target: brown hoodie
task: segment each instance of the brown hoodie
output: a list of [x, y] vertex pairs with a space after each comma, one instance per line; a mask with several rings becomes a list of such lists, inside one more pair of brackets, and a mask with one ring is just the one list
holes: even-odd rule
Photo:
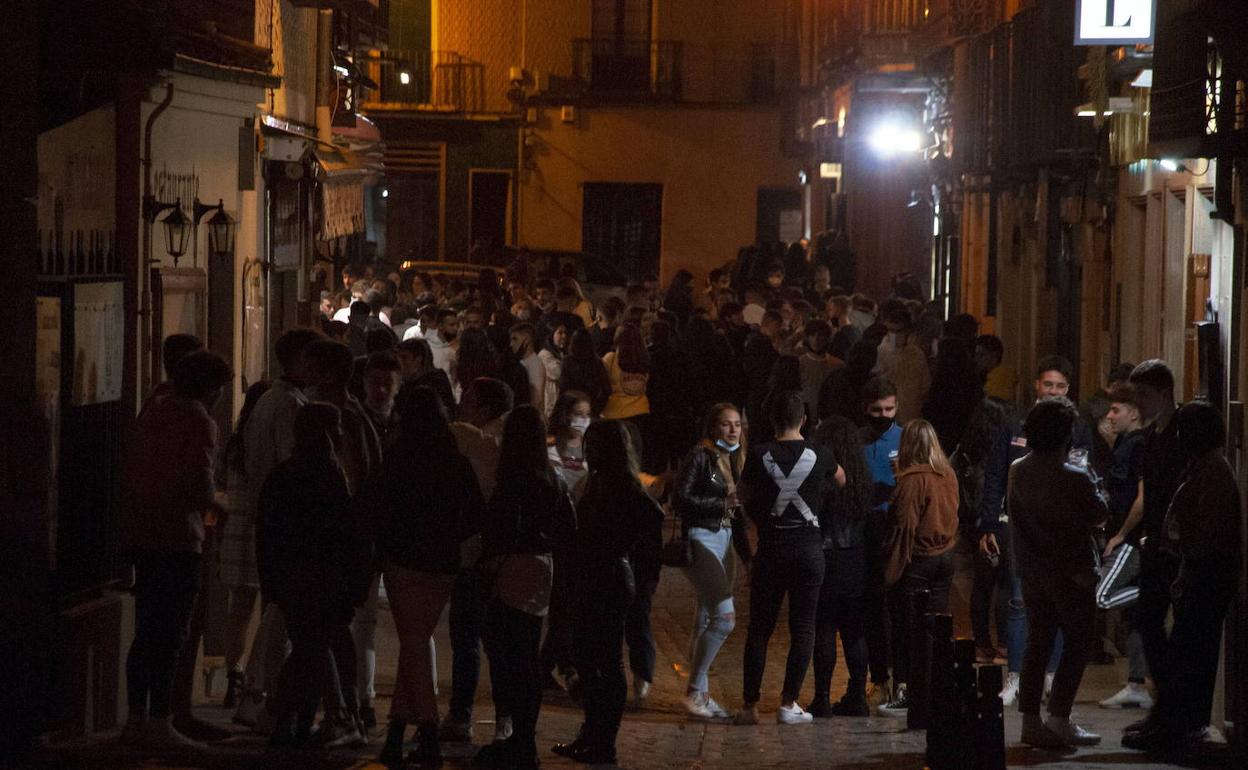
[[887, 522], [888, 528], [882, 543], [882, 555], [885, 585], [892, 585], [900, 580], [907, 566], [913, 558], [937, 556], [951, 550], [955, 545], [958, 525], [959, 490], [956, 475], [951, 471], [939, 472], [927, 464], [908, 467], [896, 475], [896, 485], [890, 504]]

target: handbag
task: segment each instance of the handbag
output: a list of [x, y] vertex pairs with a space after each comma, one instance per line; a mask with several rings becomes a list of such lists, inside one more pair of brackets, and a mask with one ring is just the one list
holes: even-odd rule
[[663, 566], [682, 568], [690, 567], [692, 561], [691, 544], [686, 530], [679, 516], [672, 516], [673, 527], [671, 535], [665, 542], [661, 550], [660, 561]]

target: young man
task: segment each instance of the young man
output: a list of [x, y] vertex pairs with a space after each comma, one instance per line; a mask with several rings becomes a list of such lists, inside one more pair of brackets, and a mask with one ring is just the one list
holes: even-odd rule
[[896, 421], [898, 402], [896, 388], [890, 381], [878, 377], [867, 381], [862, 394], [866, 423], [862, 430], [863, 451], [875, 490], [872, 516], [867, 528], [869, 563], [865, 626], [868, 647], [871, 683], [867, 697], [872, 709], [889, 701], [890, 660], [891, 654], [889, 642], [890, 619], [886, 599], [887, 593], [883, 584], [883, 565], [876, 556], [887, 525], [888, 505], [895, 487], [894, 464], [900, 445], [902, 430]]
[[913, 326], [908, 311], [903, 307], [899, 306], [891, 309], [883, 319], [889, 333], [885, 343], [881, 344], [878, 361], [880, 375], [892, 381], [896, 385], [899, 404], [897, 420], [901, 425], [921, 415], [921, 411], [932, 383], [926, 354], [912, 339]]
[[[1101, 739], [1073, 722], [1069, 716], [1089, 655], [1095, 627], [1096, 556], [1093, 545], [1094, 530], [1104, 523], [1110, 511], [1097, 483], [1085, 468], [1068, 462], [1077, 412], [1065, 397], [1051, 397], [1033, 407], [1023, 428], [1031, 452], [1010, 467], [1007, 509], [1015, 559], [1027, 612], [1028, 636], [1020, 686], [1020, 710], [1023, 715], [1022, 742], [1033, 746], [1047, 748], [1098, 744]], [[1049, 717], [1042, 721], [1040, 715], [1046, 664], [1052, 654], [1059, 628], [1066, 639], [1048, 705]]]
[[[1174, 376], [1168, 366], [1157, 358], [1137, 365], [1128, 378], [1135, 391], [1135, 402], [1146, 425], [1141, 476], [1142, 505], [1132, 511], [1122, 528], [1140, 547], [1139, 597], [1135, 616], [1149, 670], [1159, 693], [1175, 688], [1166, 623], [1172, 602], [1171, 587], [1178, 578], [1180, 559], [1172, 549], [1162, 547], [1166, 542], [1162, 526], [1187, 461], [1179, 446], [1177, 424], [1173, 418], [1177, 410], [1174, 397]], [[1146, 719], [1126, 727], [1123, 740], [1128, 747], [1148, 747], [1168, 732], [1160, 709], [1154, 708]]]
[[369, 356], [364, 366], [363, 377], [363, 406], [378, 435], [383, 447], [388, 446], [397, 432], [398, 414], [395, 408], [395, 400], [402, 378], [402, 369], [398, 356], [390, 352], [379, 352]]
[[1128, 518], [1138, 521], [1144, 504], [1139, 488], [1143, 457], [1143, 423], [1135, 402], [1134, 389], [1124, 382], [1112, 387], [1106, 396], [1109, 402], [1106, 419], [1112, 432], [1113, 442], [1106, 480], [1110, 515], [1107, 531], [1114, 533], [1104, 549], [1101, 579], [1097, 589], [1097, 603], [1101, 610], [1122, 609], [1127, 630], [1128, 682], [1118, 693], [1100, 702], [1102, 708], [1152, 708], [1153, 701], [1146, 686], [1147, 664], [1143, 654], [1142, 641], [1134, 619], [1134, 609], [1139, 593], [1137, 582], [1140, 562], [1138, 542], [1128, 542], [1132, 532], [1124, 527]]
[[171, 706], [172, 687], [179, 654], [186, 637], [201, 578], [201, 557], [208, 515], [216, 509], [213, 467], [216, 455], [217, 427], [210, 414], [232, 377], [229, 367], [218, 355], [201, 350], [183, 356], [171, 370], [173, 393], [149, 405], [137, 422], [132, 440], [127, 444], [122, 539], [122, 549], [133, 555], [135, 567], [135, 630], [126, 665], [129, 703], [129, 716], [122, 740], [150, 748], [181, 749], [204, 748], [175, 728]]
[[783, 339], [783, 320], [779, 313], [772, 311], [765, 311], [757, 331], [752, 333], [747, 340], [741, 362], [747, 389], [746, 418], [752, 420], [763, 420], [767, 418], [762, 413], [762, 405], [767, 393], [767, 385], [771, 370], [779, 354], [779, 349]]
[[809, 415], [817, 415], [819, 394], [824, 381], [829, 374], [844, 365], [843, 361], [829, 353], [828, 349], [831, 338], [831, 328], [827, 322], [819, 320], [807, 321], [803, 329], [802, 351], [799, 357], [799, 369], [803, 399]]
[[545, 414], [545, 391], [546, 379], [545, 368], [537, 354], [535, 339], [535, 328], [530, 324], [517, 324], [510, 329], [510, 342], [511, 352], [525, 369], [530, 389], [526, 402], [536, 407], [541, 413]]
[[[449, 709], [441, 725], [440, 739], [447, 742], [471, 742], [473, 706], [480, 674], [481, 643], [493, 581], [486, 573], [472, 566], [462, 569], [457, 576], [450, 600], [449, 626], [452, 649], [452, 679]], [[479, 378], [465, 385], [460, 410], [460, 420], [449, 425], [458, 449], [469, 461], [480, 485], [483, 497], [488, 500], [493, 493], [505, 418], [512, 409], [514, 397], [510, 387], [499, 379]], [[496, 736], [504, 739], [510, 735], [509, 717], [496, 714]]]
[[1241, 507], [1239, 490], [1233, 470], [1221, 452], [1227, 429], [1219, 411], [1211, 404], [1196, 401], [1180, 408], [1170, 421], [1177, 425], [1178, 448], [1188, 462], [1159, 531], [1153, 537], [1163, 542], [1150, 546], [1156, 552], [1168, 552], [1179, 560], [1176, 580], [1171, 587], [1174, 621], [1167, 641], [1166, 676], [1158, 679], [1158, 701], [1150, 716], [1156, 727], [1123, 737], [1123, 747], [1149, 751], [1158, 756], [1183, 756], [1207, 741], [1225, 616], [1237, 592], [1241, 574]]
[[[1018, 698], [1025, 645], [1028, 631], [1021, 586], [1008, 540], [1010, 536], [1005, 508], [1008, 475], [1011, 465], [1029, 452], [1028, 440], [1015, 419], [1011, 418], [998, 430], [984, 464], [984, 476], [978, 524], [980, 558], [996, 563], [992, 569], [976, 571], [976, 579], [992, 581], [1002, 590], [1009, 586], [1010, 596], [1007, 606], [1007, 679], [1001, 696], [1006, 707], [1014, 705]], [[1069, 391], [1072, 366], [1061, 356], [1046, 356], [1037, 363], [1033, 385], [1034, 405], [1055, 398], [1065, 398]], [[1072, 450], [1081, 453], [1085, 463], [1091, 449], [1090, 429], [1076, 416], [1072, 436]], [[1062, 644], [1060, 636], [1049, 664], [1050, 675], [1046, 682], [1046, 691], [1061, 653]], [[973, 593], [991, 599], [993, 590], [981, 589]]]
[[452, 376], [454, 367], [460, 322], [458, 314], [450, 308], [442, 308], [437, 311], [436, 318], [436, 328], [432, 331], [426, 331], [425, 338], [431, 348], [434, 366], [447, 373], [448, 377]]
[[759, 546], [752, 562], [749, 628], [745, 647], [743, 708], [736, 720], [738, 724], [757, 724], [761, 682], [769, 641], [786, 594], [789, 600], [790, 645], [777, 720], [781, 724], [809, 724], [814, 718], [796, 702], [813, 653], [816, 610], [824, 569], [820, 523], [824, 496], [829, 484], [845, 485], [845, 473], [826, 449], [804, 439], [801, 432], [807, 419], [799, 391], [784, 392], [771, 402], [770, 417], [776, 440], [751, 447], [741, 478], [746, 513], [759, 528]]

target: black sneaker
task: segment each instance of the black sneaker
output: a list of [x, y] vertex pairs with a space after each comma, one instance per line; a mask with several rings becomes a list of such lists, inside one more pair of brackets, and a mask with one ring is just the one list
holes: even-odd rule
[[827, 696], [816, 696], [805, 710], [815, 718], [829, 718], [833, 716], [833, 708]]
[[870, 717], [870, 709], [863, 690], [859, 688], [855, 691], [852, 685], [850, 690], [844, 697], [831, 707], [831, 715], [837, 717]]
[[900, 683], [897, 687], [891, 700], [879, 706], [877, 712], [882, 716], [898, 718], [905, 718], [908, 713], [909, 703], [906, 685]]

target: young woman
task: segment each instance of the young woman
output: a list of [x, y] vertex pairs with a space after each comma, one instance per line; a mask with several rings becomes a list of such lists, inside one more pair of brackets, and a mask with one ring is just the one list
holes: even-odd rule
[[225, 513], [220, 551], [220, 579], [228, 595], [228, 611], [226, 627], [226, 663], [228, 682], [223, 704], [224, 708], [234, 708], [247, 685], [255, 688], [255, 683], [246, 683], [241, 662], [247, 639], [247, 630], [259, 592], [259, 581], [255, 558], [256, 518], [248, 503], [244, 437], [251, 413], [260, 398], [270, 387], [268, 380], [253, 384], [248, 388], [235, 430], [224, 448], [223, 462], [218, 463], [218, 472], [226, 477], [217, 484], [226, 492]]
[[567, 355], [563, 358], [559, 383], [559, 392], [574, 390], [588, 394], [594, 415], [601, 414], [611, 393], [611, 383], [602, 359], [596, 352], [591, 334], [584, 330], [579, 330], [572, 334]]
[[[867, 571], [867, 547], [866, 526], [873, 503], [873, 480], [863, 454], [857, 424], [843, 417], [832, 416], [819, 425], [814, 439], [836, 457], [845, 471], [845, 487], [830, 486], [824, 505], [823, 549], [825, 569], [818, 605], [814, 654], [815, 695], [809, 711], [814, 717], [849, 716], [865, 717], [870, 715], [865, 693], [868, 664], [864, 626]], [[837, 660], [836, 638], [839, 633], [849, 675], [847, 691], [837, 704], [830, 704], [830, 687]]]
[[562, 362], [568, 346], [569, 334], [566, 324], [560, 322], [551, 330], [538, 355], [539, 360], [543, 367], [546, 375], [543, 403], [545, 404], [545, 416], [550, 419], [559, 395], [559, 383], [562, 367]]
[[708, 672], [717, 654], [735, 626], [735, 610], [733, 601], [736, 561], [732, 551], [735, 543], [743, 559], [749, 559], [748, 545], [745, 540], [745, 524], [737, 489], [745, 459], [743, 427], [740, 412], [734, 404], [720, 402], [709, 409], [701, 443], [691, 451], [677, 472], [672, 491], [672, 505], [690, 540], [691, 560], [686, 573], [697, 595], [697, 609], [690, 649], [691, 674], [683, 704], [690, 716], [706, 719], [728, 717], [729, 713], [709, 695]]
[[789, 600], [790, 645], [777, 720], [780, 724], [808, 724], [813, 717], [796, 703], [813, 651], [819, 594], [825, 569], [820, 518], [828, 484], [845, 485], [845, 474], [827, 449], [804, 439], [805, 410], [800, 391], [790, 390], [773, 395], [769, 415], [776, 440], [752, 447], [742, 472], [746, 512], [758, 528], [759, 545], [752, 572], [749, 627], [745, 646], [743, 709], [737, 716], [737, 724], [757, 724], [759, 717], [757, 708], [768, 644], [786, 594]]
[[628, 693], [622, 657], [626, 618], [634, 596], [634, 573], [648, 573], [659, 561], [663, 512], [640, 484], [637, 463], [623, 424], [609, 419], [591, 426], [586, 436], [586, 449], [591, 470], [584, 495], [577, 506], [576, 566], [573, 584], [573, 626], [578, 671], [583, 683], [585, 719], [576, 742], [554, 746], [554, 752], [587, 764], [615, 764], [615, 742]]
[[589, 396], [580, 391], [568, 390], [559, 395], [553, 405], [549, 426], [550, 440], [547, 451], [551, 464], [570, 490], [575, 491], [588, 472], [584, 454], [584, 435], [592, 422], [592, 406]]
[[602, 413], [603, 418], [616, 420], [633, 418], [650, 413], [650, 407], [646, 391], [649, 378], [650, 360], [640, 328], [631, 324], [623, 324], [616, 333], [615, 350], [606, 354], [602, 360], [609, 377], [611, 392]]
[[497, 712], [511, 714], [513, 729], [511, 736], [481, 749], [473, 763], [478, 767], [537, 768], [535, 736], [543, 681], [539, 649], [543, 619], [549, 608], [554, 569], [554, 553], [573, 537], [576, 519], [566, 487], [547, 460], [545, 422], [537, 409], [530, 405], [517, 406], [507, 418], [501, 443], [496, 487], [487, 508], [482, 560], [496, 575], [496, 591], [489, 604], [484, 641], [490, 664]]
[[959, 489], [956, 475], [942, 449], [935, 430], [927, 420], [913, 419], [903, 429], [898, 452], [896, 484], [888, 514], [888, 527], [882, 543], [885, 586], [889, 588], [888, 600], [892, 624], [893, 671], [894, 690], [892, 700], [878, 707], [881, 715], [906, 717], [909, 705], [906, 685], [909, 671], [912, 596], [919, 590], [930, 591], [926, 612], [946, 611], [953, 572], [953, 550], [958, 530]]
[[269, 745], [280, 747], [307, 745], [311, 738], [311, 721], [323, 699], [326, 711], [317, 742], [332, 748], [358, 744], [362, 739], [351, 716], [339, 681], [354, 682], [354, 673], [336, 669], [354, 661], [354, 656], [336, 656], [337, 640], [350, 640], [349, 625], [354, 614], [349, 579], [357, 549], [351, 546], [354, 536], [345, 513], [351, 502], [346, 480], [336, 454], [345, 439], [339, 409], [329, 403], [313, 402], [301, 408], [294, 422], [295, 446], [291, 458], [277, 467], [265, 482], [259, 498], [256, 539], [257, 566], [262, 591], [282, 609], [292, 649], [280, 672], [276, 700], [276, 726]]
[[395, 693], [391, 708], [389, 729], [380, 761], [391, 765], [401, 761], [406, 725], [416, 722], [419, 742], [411, 760], [430, 767], [442, 761], [437, 731], [438, 713], [432, 669], [432, 632], [449, 600], [460, 565], [460, 543], [481, 531], [480, 513], [484, 505], [477, 480], [467, 459], [459, 452], [449, 428], [444, 407], [432, 389], [417, 388], [399, 405], [401, 420], [398, 443], [389, 451], [377, 478], [378, 486], [373, 492], [379, 525], [378, 544], [386, 589], [400, 643]]

